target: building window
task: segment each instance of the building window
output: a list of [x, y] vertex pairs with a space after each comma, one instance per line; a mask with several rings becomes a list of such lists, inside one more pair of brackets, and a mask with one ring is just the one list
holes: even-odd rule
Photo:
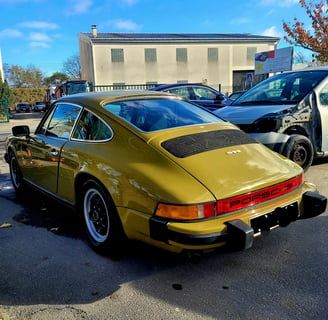
[[176, 48], [176, 61], [181, 62], [187, 62], [187, 48]]
[[156, 48], [145, 48], [145, 61], [148, 62], [155, 62], [157, 61], [157, 57]]
[[255, 60], [255, 56], [257, 49], [256, 47], [248, 47], [247, 50], [247, 61], [248, 63], [256, 61]]
[[208, 48], [208, 61], [218, 61], [218, 48]]
[[124, 50], [122, 49], [111, 49], [111, 58], [112, 62], [124, 62]]

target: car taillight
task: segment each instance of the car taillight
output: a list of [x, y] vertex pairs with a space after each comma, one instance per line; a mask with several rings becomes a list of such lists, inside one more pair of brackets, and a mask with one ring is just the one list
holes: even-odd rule
[[302, 174], [292, 179], [276, 185], [249, 193], [234, 197], [217, 201], [217, 215], [225, 214], [231, 212], [238, 210], [264, 202], [283, 195], [288, 193], [294, 190], [303, 184], [303, 174]]
[[288, 193], [296, 189], [303, 184], [303, 174], [302, 174], [294, 178], [279, 184], [245, 194], [225, 199], [210, 203], [191, 205], [175, 205], [159, 203], [156, 209], [155, 215], [161, 217], [177, 220], [190, 220], [208, 218], [232, 212], [270, 200]]
[[195, 205], [173, 205], [161, 203], [157, 206], [156, 212], [156, 216], [165, 217], [165, 218], [183, 220], [188, 220], [206, 218], [215, 216], [215, 202], [210, 203]]

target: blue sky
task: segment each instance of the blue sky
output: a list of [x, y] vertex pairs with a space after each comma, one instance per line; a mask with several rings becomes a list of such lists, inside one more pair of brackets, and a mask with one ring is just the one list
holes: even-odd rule
[[[143, 32], [166, 33], [249, 33], [259, 35], [277, 36], [283, 38], [285, 34], [282, 27], [283, 21], [290, 22], [296, 17], [310, 27], [310, 22], [298, 0], [172, 0], [6, 0], [0, 0], [1, 21], [0, 26], [0, 47], [4, 64], [15, 65], [26, 67], [33, 65], [42, 71], [45, 76], [49, 76], [56, 72], [61, 72], [65, 61], [72, 56], [79, 53], [78, 42], [78, 32], [91, 32], [91, 25], [97, 25], [98, 32]], [[278, 48], [289, 46], [282, 38]], [[309, 56], [310, 52], [306, 51], [303, 56]], [[295, 53], [302, 50], [295, 48]]]

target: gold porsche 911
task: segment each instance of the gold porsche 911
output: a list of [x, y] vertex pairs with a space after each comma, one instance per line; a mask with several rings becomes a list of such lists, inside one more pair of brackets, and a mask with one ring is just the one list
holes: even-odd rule
[[33, 134], [26, 125], [13, 127], [13, 134], [7, 138], [5, 159], [9, 163], [12, 182], [17, 192], [28, 186], [32, 186], [77, 209], [83, 218], [90, 243], [97, 251], [108, 252], [117, 247], [126, 238], [138, 240], [175, 252], [211, 249], [224, 245], [229, 245], [236, 249], [246, 249], [252, 246], [254, 237], [279, 226], [287, 226], [291, 221], [317, 216], [326, 210], [326, 198], [318, 193], [314, 185], [303, 180], [303, 170], [293, 162], [273, 152], [244, 133], [235, 126], [204, 109], [176, 96], [160, 92], [134, 91], [78, 94], [64, 97], [56, 101], [46, 113]]

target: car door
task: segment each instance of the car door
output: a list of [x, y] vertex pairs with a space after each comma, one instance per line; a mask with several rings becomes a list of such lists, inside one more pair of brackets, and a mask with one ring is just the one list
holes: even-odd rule
[[24, 168], [24, 174], [25, 178], [38, 187], [56, 195], [58, 187], [58, 174], [59, 166], [62, 160], [61, 151], [63, 147], [70, 137], [73, 128], [82, 108], [80, 106], [64, 103], [58, 103], [43, 121], [41, 125], [37, 128], [35, 134], [30, 137], [28, 143], [28, 153], [30, 157], [30, 164]]
[[322, 151], [327, 154], [328, 154], [328, 81], [327, 79], [325, 86], [319, 91], [318, 108], [320, 113], [321, 123], [322, 146]]
[[205, 87], [197, 86], [193, 86], [192, 89], [194, 93], [194, 97], [195, 97], [193, 101], [194, 102], [211, 110], [215, 110], [222, 107], [223, 105], [222, 103], [224, 99], [223, 95], [220, 94]]

